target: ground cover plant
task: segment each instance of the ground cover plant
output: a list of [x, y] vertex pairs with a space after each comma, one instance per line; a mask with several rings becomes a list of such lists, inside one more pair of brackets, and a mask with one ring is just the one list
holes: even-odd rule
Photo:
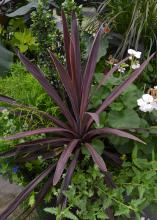
[[[92, 139], [101, 137], [110, 134], [130, 139], [142, 143], [144, 142], [132, 134], [122, 130], [107, 127], [99, 128], [93, 126], [94, 121], [99, 125], [99, 114], [105, 110], [141, 73], [148, 64], [154, 54], [152, 55], [138, 68], [131, 74], [118, 86], [111, 92], [105, 100], [103, 100], [99, 107], [92, 112], [88, 112], [88, 107], [90, 99], [90, 91], [92, 84], [93, 75], [95, 70], [101, 37], [104, 32], [104, 28], [101, 26], [96, 34], [87, 62], [85, 69], [83, 70], [81, 66], [81, 60], [79, 40], [79, 34], [77, 24], [77, 20], [75, 14], [72, 15], [71, 34], [70, 36], [64, 12], [62, 12], [62, 17], [64, 37], [64, 45], [66, 57], [66, 61], [67, 69], [62, 65], [53, 53], [49, 52], [51, 58], [55, 65], [62, 83], [69, 99], [62, 100], [55, 89], [49, 82], [39, 68], [30, 62], [24, 55], [17, 51], [17, 54], [26, 68], [39, 82], [48, 94], [60, 109], [63, 116], [63, 120], [55, 117], [45, 112], [40, 111], [41, 116], [48, 119], [56, 125], [56, 127], [47, 127], [26, 131], [10, 136], [4, 137], [5, 140], [14, 140], [30, 136], [45, 133], [50, 135], [45, 138], [41, 138], [34, 141], [29, 141], [16, 145], [8, 151], [4, 152], [1, 152], [0, 156], [4, 158], [9, 157], [21, 158], [25, 156], [25, 160], [28, 160], [33, 157], [36, 152], [39, 152], [43, 159], [47, 159], [54, 158], [56, 148], [59, 149], [61, 155], [58, 160], [45, 169], [42, 173], [29, 183], [24, 190], [6, 209], [0, 216], [2, 220], [7, 218], [16, 208], [44, 178], [49, 177], [43, 188], [39, 192], [36, 199], [36, 203], [33, 208], [40, 202], [49, 190], [52, 185], [56, 185], [59, 181], [62, 175], [67, 163], [72, 155], [73, 155], [62, 185], [61, 190], [66, 190], [71, 181], [72, 175], [78, 159], [82, 157], [81, 148], [84, 147], [88, 150], [93, 160], [104, 174], [104, 175], [108, 177], [108, 173], [106, 165], [103, 159], [91, 144]], [[1, 95], [0, 98], [1, 101], [22, 109], [31, 109], [31, 106], [27, 107], [19, 103], [15, 100], [7, 96]], [[123, 63], [129, 58], [127, 57], [111, 69], [105, 76], [103, 82], [107, 80], [118, 68]], [[58, 200], [61, 207], [66, 205], [66, 199], [61, 192]]]
[[[47, 207], [45, 211], [55, 215], [59, 218], [78, 219], [87, 219], [91, 220], [102, 219], [109, 219], [107, 215], [104, 212], [105, 208], [109, 207], [111, 204], [114, 211], [114, 215], [117, 220], [124, 220], [132, 218], [137, 220], [141, 220], [142, 217], [147, 219], [147, 208], [151, 204], [153, 204], [155, 210], [157, 200], [156, 199], [156, 189], [154, 186], [156, 182], [157, 177], [156, 172], [157, 164], [153, 150], [150, 160], [144, 159], [139, 158], [138, 153], [137, 147], [135, 147], [132, 152], [132, 157], [129, 161], [127, 160], [123, 161], [122, 165], [122, 169], [115, 169], [112, 171], [113, 179], [116, 184], [117, 188], [108, 188], [104, 183], [104, 176], [100, 171], [97, 166], [88, 166], [87, 170], [84, 170], [83, 167], [88, 161], [90, 165], [90, 158], [88, 154], [83, 161], [79, 162], [75, 172], [73, 178], [72, 182], [68, 189], [65, 193], [69, 201], [67, 207], [61, 210], [59, 206], [57, 207]], [[56, 187], [56, 189], [50, 193], [59, 195], [60, 191]], [[149, 195], [153, 193], [154, 197]], [[75, 212], [71, 211], [75, 208]]]

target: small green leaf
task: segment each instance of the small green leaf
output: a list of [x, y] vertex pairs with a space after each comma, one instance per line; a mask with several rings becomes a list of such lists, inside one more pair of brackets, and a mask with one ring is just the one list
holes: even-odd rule
[[128, 216], [130, 213], [130, 209], [127, 207], [123, 205], [121, 205], [117, 208], [119, 209], [115, 212], [115, 216], [124, 216], [122, 215]]
[[134, 186], [130, 185], [128, 185], [126, 189], [127, 191], [127, 195], [130, 195], [132, 192], [134, 188]]
[[145, 192], [145, 189], [142, 185], [138, 187], [139, 195], [139, 196], [141, 200]]
[[76, 216], [67, 209], [63, 211], [64, 215], [63, 217], [65, 217], [72, 220], [78, 220], [77, 216]]
[[45, 208], [44, 211], [47, 212], [51, 214], [55, 214], [56, 216], [57, 212], [57, 208]]
[[104, 145], [103, 141], [102, 141], [98, 139], [94, 139], [92, 142], [92, 146], [94, 147], [98, 154], [102, 155], [104, 151]]
[[35, 203], [35, 192], [32, 192], [31, 196], [30, 196], [28, 204], [32, 207]]

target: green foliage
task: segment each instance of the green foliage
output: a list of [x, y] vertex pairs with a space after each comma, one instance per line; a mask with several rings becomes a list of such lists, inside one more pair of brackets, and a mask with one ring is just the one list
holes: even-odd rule
[[44, 91], [41, 87], [39, 83], [31, 76], [19, 62], [13, 64], [10, 71], [10, 75], [4, 78], [0, 78], [0, 93], [4, 95], [9, 96], [15, 99], [20, 100], [25, 104], [26, 104], [38, 107], [40, 110], [44, 110], [49, 112], [56, 116], [58, 109], [55, 105], [52, 105], [52, 102], [50, 98]]
[[5, 75], [9, 69], [13, 61], [13, 56], [12, 52], [8, 50], [4, 47], [3, 46], [0, 41], [0, 76]]
[[[64, 193], [68, 199], [69, 202], [67, 207], [61, 211], [60, 207], [52, 208], [48, 208], [44, 210], [47, 211], [57, 216], [61, 216], [67, 218], [66, 213], [69, 212], [76, 216], [71, 219], [87, 219], [91, 220], [102, 219], [108, 219], [108, 218], [105, 212], [105, 209], [112, 206], [114, 214], [117, 220], [124, 220], [132, 215], [136, 216], [135, 219], [142, 215], [144, 208], [148, 207], [148, 206], [157, 204], [157, 195], [155, 186], [157, 179], [157, 161], [153, 158], [149, 161], [146, 159], [135, 158], [135, 153], [133, 157], [134, 157], [132, 162], [125, 161], [121, 170], [114, 169], [113, 174], [113, 179], [117, 187], [113, 189], [107, 187], [104, 183], [104, 176], [100, 172], [97, 166], [90, 167], [86, 172], [82, 170], [82, 165], [88, 161], [88, 156], [77, 168], [77, 170], [73, 176], [72, 183], [68, 190]], [[56, 196], [57, 189], [52, 193]]]
[[21, 52], [32, 51], [30, 52], [37, 50], [38, 43], [37, 45], [36, 40], [36, 38], [32, 35], [31, 30], [27, 27], [25, 23], [24, 18], [13, 18], [8, 21], [8, 25], [6, 26], [2, 26], [1, 29], [1, 34], [2, 40], [5, 44], [6, 45], [13, 50], [16, 48], [20, 49]]
[[[38, 49], [37, 62], [41, 68], [45, 72], [50, 76], [52, 84], [59, 90], [62, 92], [61, 86], [58, 79], [58, 74], [57, 74], [53, 65], [49, 57], [48, 49], [54, 52], [59, 59], [64, 63], [65, 59], [63, 45], [63, 39], [61, 29], [61, 22], [52, 11], [53, 10], [49, 9], [49, 5], [48, 0], [40, 0], [40, 1], [36, 10], [36, 11], [32, 12], [31, 17], [32, 22], [31, 26], [31, 30], [33, 35], [37, 40], [38, 44]], [[81, 24], [82, 15], [81, 12], [81, 7], [78, 7], [74, 1], [69, 0], [64, 2], [62, 6], [62, 10], [65, 10], [65, 14], [68, 15], [68, 19], [69, 25], [71, 22], [71, 12], [74, 11], [76, 12], [79, 18], [80, 24]]]
[[64, 217], [65, 218], [73, 220], [78, 220], [78, 219], [73, 213], [68, 210], [70, 209], [66, 209], [62, 210], [59, 208], [45, 208], [44, 211], [49, 212], [47, 213], [54, 214], [56, 216], [56, 220], [59, 220]]
[[32, 35], [29, 29], [24, 29], [24, 31], [22, 32], [15, 32], [13, 35], [12, 40], [11, 38], [11, 43], [15, 46], [22, 52], [24, 53], [25, 52], [29, 49], [30, 50], [32, 50], [37, 49], [37, 45], [38, 45], [36, 42], [36, 40]]
[[72, 11], [75, 11], [76, 15], [77, 13], [78, 22], [79, 20], [79, 25], [81, 26], [83, 18], [82, 9], [82, 5], [78, 6], [74, 0], [65, 0], [62, 4], [62, 9], [64, 9], [65, 13], [66, 14], [68, 15], [67, 19], [69, 26], [71, 23], [71, 15]]
[[[104, 2], [99, 9], [100, 15], [103, 20], [111, 23], [112, 26], [112, 30], [123, 35], [121, 36], [124, 38], [119, 46], [119, 50], [118, 51], [121, 57], [122, 56], [123, 56], [127, 48], [131, 47], [138, 48], [139, 44], [143, 43], [143, 45], [147, 51], [149, 51], [154, 43], [155, 43], [155, 36], [157, 24], [157, 13], [156, 0], [132, 0], [134, 1], [126, 0], [113, 0], [111, 1], [109, 0]], [[103, 11], [103, 7], [107, 7], [107, 11]]]

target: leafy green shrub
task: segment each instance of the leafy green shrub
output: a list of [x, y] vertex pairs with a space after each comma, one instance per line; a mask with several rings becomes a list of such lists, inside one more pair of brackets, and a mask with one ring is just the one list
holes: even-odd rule
[[[155, 208], [157, 204], [157, 194], [155, 186], [157, 181], [157, 162], [152, 153], [152, 157], [151, 160], [137, 158], [137, 149], [133, 149], [132, 162], [127, 161], [123, 162], [122, 169], [114, 169], [113, 173], [113, 178], [117, 188], [109, 189], [104, 183], [104, 178], [102, 174], [99, 170], [97, 166], [90, 166], [86, 171], [82, 169], [84, 163], [90, 162], [87, 156], [85, 160], [78, 164], [76, 171], [72, 179], [72, 184], [65, 193], [65, 195], [68, 199], [68, 206], [61, 210], [60, 207], [46, 208], [45, 211], [55, 215], [59, 218], [76, 219], [87, 219], [91, 220], [102, 219], [109, 219], [107, 215], [104, 212], [106, 208], [112, 206], [114, 215], [117, 220], [125, 220], [131, 216], [135, 219], [140, 220], [144, 213], [144, 209], [150, 206]], [[54, 195], [58, 195], [60, 190], [55, 189], [52, 193]]]
[[[75, 154], [69, 166], [64, 179], [61, 193], [58, 199], [61, 207], [67, 203], [62, 191], [66, 190], [71, 181], [72, 176], [77, 162], [80, 156], [81, 158], [81, 149], [84, 147], [90, 154], [94, 162], [105, 175], [108, 176], [106, 165], [103, 159], [91, 143], [93, 139], [102, 137], [110, 134], [134, 140], [143, 143], [140, 139], [131, 134], [121, 130], [107, 127], [101, 128], [93, 127], [93, 122], [99, 123], [99, 115], [137, 78], [150, 61], [154, 54], [150, 57], [136, 70], [119, 85], [115, 88], [113, 90], [94, 112], [88, 112], [89, 101], [90, 97], [90, 90], [92, 85], [92, 81], [96, 65], [101, 36], [103, 32], [102, 25], [96, 35], [88, 58], [84, 74], [81, 71], [81, 60], [79, 38], [78, 28], [75, 13], [72, 14], [71, 36], [68, 31], [68, 26], [64, 12], [62, 12], [65, 51], [67, 64], [67, 69], [61, 64], [54, 54], [50, 52], [50, 56], [55, 65], [68, 97], [69, 98], [66, 104], [61, 98], [55, 89], [45, 77], [38, 67], [31, 63], [24, 55], [17, 51], [17, 54], [22, 62], [26, 67], [39, 82], [48, 94], [59, 107], [64, 117], [65, 121], [59, 119], [44, 112], [40, 112], [41, 117], [49, 119], [49, 121], [57, 125], [57, 127], [46, 127], [27, 131], [18, 133], [4, 138], [6, 140], [14, 140], [23, 138], [34, 135], [46, 133], [50, 135], [48, 138], [38, 139], [34, 141], [29, 141], [15, 145], [13, 149], [0, 153], [1, 158], [16, 156], [17, 161], [24, 157], [25, 161], [33, 160], [38, 154], [42, 156], [42, 159], [51, 159], [60, 154], [60, 157], [56, 164], [53, 159], [53, 163], [40, 174], [32, 180], [20, 194], [16, 200], [12, 202], [0, 216], [2, 220], [7, 218], [16, 208], [34, 189], [43, 179], [50, 175], [47, 181], [37, 195], [36, 203], [33, 208], [43, 199], [51, 186], [52, 182], [54, 186], [59, 182], [67, 163], [71, 156], [71, 154]], [[9, 104], [22, 108], [24, 106], [11, 98], [3, 95], [1, 95], [0, 100]], [[123, 60], [111, 69], [107, 74], [108, 78], [115, 72], [124, 61]], [[53, 134], [58, 136], [50, 136]], [[54, 175], [52, 173], [55, 168]]]

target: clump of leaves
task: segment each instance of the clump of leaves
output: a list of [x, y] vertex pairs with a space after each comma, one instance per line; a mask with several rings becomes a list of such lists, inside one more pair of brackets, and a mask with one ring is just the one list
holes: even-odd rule
[[[123, 162], [121, 171], [120, 169], [114, 169], [112, 174], [117, 187], [112, 189], [107, 187], [104, 183], [104, 176], [100, 171], [97, 166], [89, 166], [85, 172], [82, 168], [82, 165], [89, 162], [89, 157], [79, 163], [78, 164], [75, 172], [72, 179], [72, 183], [69, 187], [65, 194], [68, 199], [68, 206], [61, 210], [60, 207], [49, 207], [45, 209], [45, 211], [55, 215], [56, 217], [60, 217], [70, 219], [84, 219], [88, 220], [103, 219], [111, 219], [103, 212], [106, 208], [112, 205], [113, 212], [116, 219], [117, 220], [135, 219], [139, 220], [143, 217], [151, 219], [151, 212], [155, 214], [156, 210], [157, 198], [156, 187], [155, 187], [157, 179], [157, 162], [152, 151], [152, 157], [150, 160], [139, 158], [137, 154], [137, 148], [135, 147], [132, 154], [132, 161], [127, 161]], [[53, 196], [54, 195], [59, 193], [59, 189], [55, 189], [55, 191], [51, 192]], [[149, 209], [145, 208], [149, 207]]]
[[[60, 157], [57, 164], [52, 164], [26, 186], [26, 187], [12, 203], [1, 213], [0, 218], [2, 220], [6, 219], [16, 208], [33, 190], [44, 178], [49, 176], [48, 180], [39, 192], [36, 199], [36, 202], [33, 208], [40, 203], [52, 185], [56, 185], [59, 181], [62, 175], [67, 163], [73, 153], [73, 156], [71, 162], [67, 170], [62, 186], [62, 191], [66, 190], [71, 181], [72, 176], [78, 159], [81, 154], [80, 148], [84, 147], [88, 150], [93, 160], [104, 174], [107, 174], [107, 168], [104, 161], [91, 144], [92, 139], [110, 134], [127, 138], [144, 143], [138, 138], [133, 135], [122, 130], [107, 127], [103, 128], [94, 128], [92, 125], [94, 121], [99, 122], [99, 114], [105, 110], [140, 74], [153, 56], [151, 56], [120, 85], [114, 89], [108, 97], [103, 101], [95, 112], [88, 112], [88, 107], [90, 99], [90, 90], [91, 88], [93, 75], [95, 70], [101, 37], [103, 30], [102, 26], [99, 28], [90, 51], [86, 66], [84, 72], [81, 66], [81, 60], [78, 28], [75, 13], [72, 14], [71, 35], [69, 33], [66, 18], [64, 12], [62, 13], [65, 52], [66, 56], [67, 68], [64, 67], [55, 56], [54, 54], [50, 52], [50, 56], [55, 65], [60, 77], [62, 83], [69, 99], [66, 103], [63, 101], [53, 86], [48, 81], [40, 70], [27, 59], [24, 55], [17, 51], [19, 58], [26, 67], [39, 82], [48, 94], [59, 107], [64, 117], [64, 121], [57, 118], [44, 112], [40, 112], [43, 117], [48, 119], [54, 123], [57, 127], [49, 127], [36, 129], [15, 134], [4, 138], [6, 140], [13, 140], [43, 133], [49, 133], [49, 137], [33, 141], [29, 141], [17, 145], [9, 151], [0, 154], [1, 157], [10, 157], [15, 156], [17, 160], [25, 155], [25, 160], [32, 158], [38, 153], [45, 159], [54, 158], [56, 155], [56, 148], [60, 150]], [[11, 98], [1, 95], [0, 100], [7, 103], [16, 106], [21, 107], [23, 106]], [[104, 82], [118, 67], [118, 66], [125, 61], [123, 60], [111, 69], [105, 76]], [[66, 204], [66, 198], [61, 194], [58, 200], [60, 202], [61, 206]]]

